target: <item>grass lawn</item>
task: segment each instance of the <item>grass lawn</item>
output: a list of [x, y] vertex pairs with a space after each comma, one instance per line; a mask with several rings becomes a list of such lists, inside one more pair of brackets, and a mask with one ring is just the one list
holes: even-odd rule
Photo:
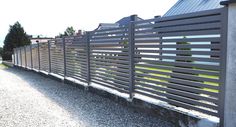
[[[166, 70], [155, 68], [144, 67], [140, 66], [136, 66], [136, 68], [139, 68], [147, 70], [154, 70], [162, 72], [172, 73], [172, 71], [170, 70]], [[198, 76], [200, 77], [212, 79], [219, 79], [219, 78], [218, 76], [206, 75], [199, 74]], [[215, 86], [219, 86], [219, 85], [218, 83], [210, 82], [205, 82], [207, 81], [203, 82], [203, 84]], [[210, 92], [218, 93], [219, 92], [218, 90], [206, 88], [201, 88], [204, 90]], [[151, 75], [163, 77], [170, 78], [172, 78], [168, 75], [154, 74], [150, 73]], [[154, 80], [163, 82], [169, 82], [167, 81], [161, 80], [148, 77], [143, 77], [146, 79]], [[143, 73], [138, 71], [137, 71], [139, 73]], [[157, 85], [159, 85], [158, 83]]]
[[9, 68], [3, 64], [0, 64], [0, 69], [4, 69]]

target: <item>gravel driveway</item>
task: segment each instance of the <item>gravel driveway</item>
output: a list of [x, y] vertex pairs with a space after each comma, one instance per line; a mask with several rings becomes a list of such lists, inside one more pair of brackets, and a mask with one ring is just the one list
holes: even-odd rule
[[123, 106], [103, 97], [73, 87], [44, 77], [36, 73], [22, 70], [14, 68], [6, 68], [4, 69], [0, 67], [0, 126], [18, 127], [33, 126], [52, 127], [57, 126], [66, 127], [64, 126], [95, 127], [164, 127], [174, 127], [171, 123], [162, 120], [156, 117], [149, 116], [144, 113], [136, 111], [131, 108]]

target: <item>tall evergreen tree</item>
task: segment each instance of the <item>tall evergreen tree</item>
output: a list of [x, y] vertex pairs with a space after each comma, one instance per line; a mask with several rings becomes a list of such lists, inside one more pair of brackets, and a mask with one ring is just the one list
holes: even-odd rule
[[0, 57], [2, 57], [3, 52], [3, 48], [1, 46], [0, 48]]
[[13, 54], [13, 50], [14, 48], [26, 45], [29, 45], [31, 42], [29, 38], [29, 37], [24, 30], [24, 29], [19, 22], [16, 22], [12, 27], [11, 25], [8, 33], [5, 38], [4, 42], [3, 51], [3, 60], [11, 60], [12, 57], [10, 56]]

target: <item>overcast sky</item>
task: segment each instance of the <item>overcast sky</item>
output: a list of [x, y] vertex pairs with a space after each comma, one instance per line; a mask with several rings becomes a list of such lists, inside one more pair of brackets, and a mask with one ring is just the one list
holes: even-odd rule
[[45, 36], [52, 37], [65, 30], [67, 26], [73, 26], [76, 30], [80, 29], [87, 30], [92, 30], [96, 28], [99, 23], [113, 23], [122, 18], [130, 15], [135, 14], [144, 19], [151, 18], [156, 15], [162, 15], [178, 0], [113, 0], [0, 0], [0, 46], [2, 46], [5, 37], [8, 32], [9, 25], [13, 25], [18, 20], [22, 25], [27, 33], [31, 35], [41, 35]]

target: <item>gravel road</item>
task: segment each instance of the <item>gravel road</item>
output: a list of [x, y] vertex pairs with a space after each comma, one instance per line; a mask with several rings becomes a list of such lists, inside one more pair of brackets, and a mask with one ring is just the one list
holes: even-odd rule
[[38, 127], [53, 127], [57, 126], [62, 127], [68, 126], [85, 127], [171, 127], [175, 126], [168, 122], [163, 120], [156, 117], [148, 116], [147, 114], [140, 112], [128, 107], [123, 106], [103, 97], [73, 87], [44, 77], [36, 73], [22, 70], [14, 68], [5, 68], [0, 67], [0, 126], [15, 127], [37, 126]]

